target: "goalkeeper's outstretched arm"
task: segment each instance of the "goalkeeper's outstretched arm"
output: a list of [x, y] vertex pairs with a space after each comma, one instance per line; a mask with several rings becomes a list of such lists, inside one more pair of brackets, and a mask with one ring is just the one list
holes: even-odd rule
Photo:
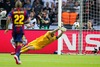
[[58, 30], [61, 30], [61, 32], [57, 37], [57, 39], [62, 36], [62, 35], [66, 30], [66, 28], [62, 27], [58, 27], [58, 28], [52, 31], [51, 30], [51, 34], [55, 34]]
[[57, 39], [61, 37], [64, 31], [60, 31], [62, 32], [57, 36]]

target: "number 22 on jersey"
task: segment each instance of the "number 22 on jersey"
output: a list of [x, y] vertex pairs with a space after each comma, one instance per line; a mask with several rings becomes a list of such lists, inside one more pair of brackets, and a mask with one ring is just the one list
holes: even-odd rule
[[14, 24], [15, 24], [18, 25], [16, 24], [20, 25], [24, 24], [24, 15], [14, 15]]

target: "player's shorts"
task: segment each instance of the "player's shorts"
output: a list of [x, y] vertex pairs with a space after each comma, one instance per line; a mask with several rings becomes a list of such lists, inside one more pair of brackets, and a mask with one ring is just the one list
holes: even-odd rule
[[[27, 40], [24, 35], [24, 39], [23, 37], [22, 42], [22, 43], [24, 47], [27, 43]], [[12, 45], [15, 49], [15, 43], [13, 38], [12, 37], [10, 41]]]
[[12, 35], [14, 39], [14, 42], [22, 42], [23, 33], [18, 34], [15, 33], [13, 34]]

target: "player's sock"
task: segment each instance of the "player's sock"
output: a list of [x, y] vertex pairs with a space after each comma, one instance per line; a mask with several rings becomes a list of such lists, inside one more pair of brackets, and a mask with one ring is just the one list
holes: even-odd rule
[[28, 51], [30, 49], [26, 48], [22, 49], [24, 48], [22, 48], [20, 52], [22, 53]]
[[17, 56], [18, 56], [19, 60], [21, 59], [19, 57], [20, 55], [21, 46], [17, 46], [15, 51]]

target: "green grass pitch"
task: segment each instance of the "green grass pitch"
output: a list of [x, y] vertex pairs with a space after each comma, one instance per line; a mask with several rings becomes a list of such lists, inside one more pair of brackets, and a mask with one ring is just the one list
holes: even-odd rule
[[16, 66], [15, 61], [13, 57], [14, 56], [12, 56], [9, 54], [0, 54], [0, 67], [100, 67], [100, 55], [62, 55], [48, 54], [22, 54], [21, 57], [22, 64], [21, 65], [17, 65]]

